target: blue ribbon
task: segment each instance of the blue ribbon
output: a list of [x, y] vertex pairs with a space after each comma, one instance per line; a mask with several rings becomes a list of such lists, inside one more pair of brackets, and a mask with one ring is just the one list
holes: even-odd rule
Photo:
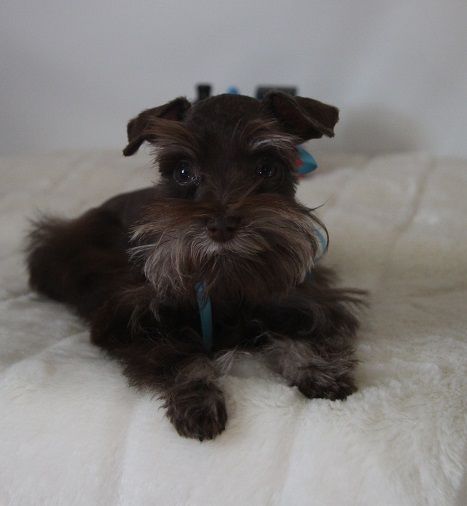
[[297, 150], [300, 158], [303, 164], [297, 169], [299, 174], [304, 175], [312, 172], [319, 167], [314, 157], [307, 151], [302, 147], [298, 145]]
[[203, 341], [203, 345], [206, 351], [211, 351], [213, 343], [213, 329], [212, 306], [210, 297], [206, 295], [205, 286], [205, 281], [196, 283], [195, 287], [199, 312], [201, 324], [201, 328]]

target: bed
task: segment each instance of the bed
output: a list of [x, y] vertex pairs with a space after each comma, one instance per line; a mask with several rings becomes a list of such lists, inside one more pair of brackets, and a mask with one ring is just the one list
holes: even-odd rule
[[331, 246], [323, 262], [338, 269], [342, 284], [368, 289], [371, 294], [357, 345], [359, 390], [345, 401], [307, 400], [248, 356], [239, 358], [223, 381], [230, 416], [227, 430], [216, 440], [202, 443], [179, 437], [165, 417], [158, 398], [129, 388], [117, 365], [89, 343], [87, 327], [63, 307], [29, 291], [22, 253], [23, 239], [30, 218], [40, 210], [72, 216], [114, 194], [144, 186], [156, 177], [146, 153], [126, 160], [117, 151], [73, 152], [0, 158], [0, 505], [166, 505], [391, 505], [467, 505], [466, 461], [467, 395], [467, 161], [411, 152], [372, 157], [356, 155], [319, 155], [320, 169], [300, 183], [299, 199], [313, 207], [321, 205], [320, 214], [330, 230]]

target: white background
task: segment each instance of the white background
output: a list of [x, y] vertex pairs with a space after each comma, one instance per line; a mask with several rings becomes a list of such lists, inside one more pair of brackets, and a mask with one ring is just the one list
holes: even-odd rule
[[290, 84], [299, 86], [300, 93], [340, 106], [342, 119], [334, 140], [321, 142], [325, 150], [372, 153], [417, 150], [467, 157], [466, 127], [467, 107], [467, 6], [466, 0], [354, 0], [350, 1], [270, 0], [127, 1], [95, 0], [3, 0], [0, 7], [0, 153], [39, 152], [69, 148], [124, 147], [125, 122], [142, 109], [159, 104], [179, 95], [193, 97], [195, 82], [210, 81], [218, 94], [231, 85], [238, 85], [244, 94], [251, 94], [257, 84]]

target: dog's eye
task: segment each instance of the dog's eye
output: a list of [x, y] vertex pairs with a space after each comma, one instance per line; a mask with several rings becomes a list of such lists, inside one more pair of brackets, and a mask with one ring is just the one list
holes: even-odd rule
[[196, 173], [189, 161], [183, 161], [178, 164], [173, 173], [173, 176], [176, 182], [181, 185], [186, 185], [191, 184], [197, 182], [198, 178]]
[[261, 177], [268, 178], [273, 177], [276, 173], [276, 167], [273, 163], [267, 162], [262, 162], [257, 165], [256, 170], [257, 175]]

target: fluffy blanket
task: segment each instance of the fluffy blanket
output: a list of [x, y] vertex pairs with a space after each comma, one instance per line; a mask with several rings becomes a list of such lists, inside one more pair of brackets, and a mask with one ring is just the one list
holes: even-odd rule
[[230, 415], [227, 429], [217, 440], [202, 443], [180, 438], [166, 419], [156, 397], [129, 388], [117, 365], [89, 343], [86, 327], [65, 308], [29, 292], [21, 249], [28, 218], [38, 209], [72, 216], [114, 194], [145, 185], [155, 176], [144, 154], [129, 161], [115, 152], [68, 153], [0, 160], [0, 321], [0, 505], [162, 505], [392, 505], [467, 505], [465, 473], [466, 454], [467, 272], [467, 162], [415, 154], [405, 154], [368, 158], [357, 156], [320, 157], [321, 169], [300, 184], [300, 198], [312, 207], [322, 204], [321, 215], [330, 230], [331, 244], [325, 262], [337, 268], [344, 284], [370, 289], [371, 295], [357, 347], [360, 362], [356, 373], [359, 391], [345, 401], [307, 400], [266, 371], [252, 359], [242, 358], [223, 381]]

